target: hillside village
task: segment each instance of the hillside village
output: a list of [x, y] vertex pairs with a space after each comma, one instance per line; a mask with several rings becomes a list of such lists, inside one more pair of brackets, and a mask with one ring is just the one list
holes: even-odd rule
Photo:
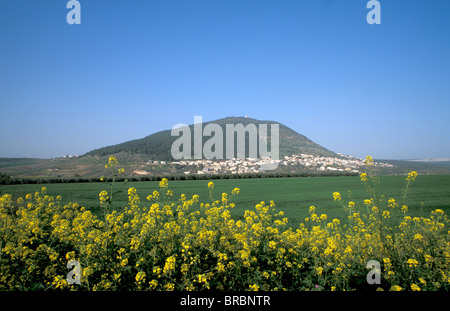
[[[185, 175], [194, 174], [198, 175], [207, 174], [220, 174], [227, 173], [231, 174], [258, 173], [267, 169], [269, 164], [272, 168], [276, 168], [278, 163], [278, 168], [289, 171], [290, 168], [294, 168], [301, 166], [312, 171], [326, 172], [327, 171], [359, 173], [362, 166], [364, 166], [364, 160], [357, 158], [340, 154], [339, 157], [326, 157], [307, 154], [298, 154], [300, 155], [284, 156], [284, 159], [277, 160], [248, 158], [244, 159], [210, 160], [203, 159], [199, 160], [186, 160], [170, 162], [171, 161], [148, 161], [147, 164], [151, 166], [158, 165], [164, 166], [169, 165], [174, 166], [177, 170], [181, 170]], [[385, 163], [375, 162], [375, 166], [380, 167], [394, 167], [394, 165]], [[144, 175], [146, 172], [141, 170], [134, 173]]]

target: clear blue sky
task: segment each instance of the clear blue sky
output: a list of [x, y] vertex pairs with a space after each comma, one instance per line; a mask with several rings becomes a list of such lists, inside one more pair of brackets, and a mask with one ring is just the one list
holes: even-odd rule
[[81, 0], [81, 25], [67, 25], [67, 0], [0, 0], [0, 157], [55, 157], [67, 154], [82, 154], [96, 148], [146, 136], [157, 131], [168, 129], [178, 123], [193, 123], [194, 115], [202, 115], [205, 122], [232, 115], [279, 121], [330, 150], [360, 157], [371, 155], [376, 158], [399, 159], [450, 157], [450, 0], [381, 0], [381, 25], [368, 25], [366, 0], [179, 0]]

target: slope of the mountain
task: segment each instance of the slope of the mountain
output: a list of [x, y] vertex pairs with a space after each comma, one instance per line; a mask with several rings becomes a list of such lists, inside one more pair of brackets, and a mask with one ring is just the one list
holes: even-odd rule
[[[223, 154], [226, 155], [226, 147], [225, 140], [227, 124], [241, 124], [245, 126], [249, 124], [255, 124], [258, 129], [261, 124], [267, 124], [268, 142], [270, 152], [270, 142], [271, 124], [279, 124], [279, 154], [280, 158], [286, 155], [301, 154], [301, 153], [322, 156], [329, 156], [336, 157], [337, 154], [315, 143], [304, 136], [285, 126], [275, 121], [263, 121], [250, 118], [238, 117], [229, 117], [221, 119], [202, 123], [203, 128], [208, 124], [217, 124], [222, 128], [224, 144], [223, 145]], [[164, 130], [139, 139], [134, 140], [93, 150], [84, 155], [97, 156], [103, 156], [117, 154], [123, 152], [142, 155], [152, 160], [161, 160], [170, 161], [174, 160], [171, 154], [171, 150], [172, 144], [180, 137], [176, 136], [171, 136], [171, 130]], [[192, 134], [191, 139], [192, 145], [191, 149], [193, 154], [194, 125], [189, 125]], [[203, 138], [203, 144], [212, 137], [207, 136]], [[248, 156], [248, 143], [246, 143], [246, 156]], [[235, 138], [235, 146], [237, 141]], [[234, 151], [236, 152], [236, 145]]]

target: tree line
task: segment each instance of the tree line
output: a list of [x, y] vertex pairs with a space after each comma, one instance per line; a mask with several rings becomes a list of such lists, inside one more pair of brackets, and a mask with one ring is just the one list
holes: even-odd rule
[[[261, 173], [223, 174], [211, 174], [195, 175], [175, 174], [167, 175], [135, 176], [125, 177], [127, 176], [119, 176], [114, 180], [117, 182], [122, 182], [126, 181], [131, 182], [160, 181], [163, 177], [173, 181], [180, 180], [205, 180], [228, 179], [266, 178], [300, 177], [342, 176], [357, 176], [357, 173], [343, 172], [265, 172]], [[113, 179], [105, 176], [102, 181], [100, 177], [92, 177], [88, 178], [82, 177], [29, 177], [20, 177], [14, 178], [0, 172], [0, 184], [3, 185], [28, 184], [40, 184], [63, 183], [84, 183], [95, 182], [110, 181]]]

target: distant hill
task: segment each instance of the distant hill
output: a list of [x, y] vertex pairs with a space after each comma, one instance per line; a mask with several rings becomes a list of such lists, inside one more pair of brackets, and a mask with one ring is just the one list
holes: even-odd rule
[[414, 170], [421, 174], [450, 174], [450, 161], [422, 161], [400, 160], [386, 160], [378, 159], [375, 161], [383, 163], [388, 163], [394, 165], [394, 168], [386, 169], [382, 172], [385, 174], [400, 174]]
[[48, 162], [48, 159], [30, 158], [0, 158], [0, 169], [10, 168], [19, 167], [26, 167], [39, 164], [46, 163]]
[[[221, 127], [224, 134], [224, 140], [225, 142], [226, 124], [241, 124], [245, 126], [249, 124], [255, 124], [258, 129], [261, 124], [267, 124], [267, 129], [269, 137], [268, 145], [270, 146], [270, 124], [279, 124], [279, 153], [280, 159], [286, 155], [301, 154], [301, 153], [322, 156], [338, 157], [337, 154], [317, 144], [306, 137], [298, 133], [284, 125], [274, 121], [263, 121], [250, 118], [238, 117], [229, 117], [208, 122], [203, 122], [203, 127], [210, 123], [217, 124]], [[83, 156], [103, 156], [121, 153], [125, 152], [144, 156], [151, 160], [173, 161], [171, 152], [172, 143], [180, 137], [175, 136], [171, 136], [171, 130], [165, 130], [150, 135], [143, 138], [129, 141], [122, 143], [93, 150]], [[192, 145], [191, 149], [193, 154], [193, 141], [194, 125], [189, 125], [192, 135]], [[203, 144], [209, 139], [212, 137], [203, 137]], [[246, 145], [246, 156], [248, 156], [248, 142]], [[224, 157], [226, 153], [226, 148], [224, 143]], [[236, 145], [234, 150], [236, 151]]]

